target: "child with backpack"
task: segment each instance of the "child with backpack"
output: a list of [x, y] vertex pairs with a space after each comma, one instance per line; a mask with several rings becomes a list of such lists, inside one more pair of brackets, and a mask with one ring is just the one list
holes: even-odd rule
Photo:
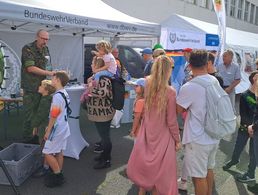
[[144, 78], [140, 78], [135, 81], [130, 83], [131, 84], [135, 86], [135, 88], [134, 89], [136, 94], [136, 98], [134, 102], [133, 111], [133, 121], [132, 130], [130, 131], [130, 135], [135, 138], [136, 138], [139, 131], [143, 115], [144, 109], [144, 92], [145, 80]]
[[45, 132], [44, 138], [46, 142], [42, 151], [45, 157], [46, 162], [49, 165], [53, 172], [48, 174], [45, 178], [45, 185], [48, 187], [54, 187], [62, 185], [64, 182], [64, 177], [62, 172], [63, 164], [63, 152], [66, 148], [67, 143], [67, 139], [70, 134], [70, 130], [68, 122], [69, 107], [68, 105], [70, 102], [69, 97], [64, 87], [68, 82], [69, 78], [66, 72], [62, 71], [57, 71], [52, 78], [52, 85], [55, 87], [56, 91], [53, 97], [51, 105], [49, 122]]

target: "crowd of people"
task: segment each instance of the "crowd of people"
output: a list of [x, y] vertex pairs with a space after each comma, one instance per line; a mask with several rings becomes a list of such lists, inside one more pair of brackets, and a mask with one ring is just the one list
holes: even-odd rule
[[[134, 145], [127, 166], [127, 175], [139, 188], [139, 195], [145, 194], [149, 190], [153, 194], [174, 195], [178, 194], [178, 189], [187, 190], [187, 178], [192, 178], [196, 195], [211, 195], [214, 182], [214, 175], [213, 170], [215, 166], [216, 154], [220, 140], [209, 135], [205, 130], [205, 121], [207, 113], [206, 88], [193, 81], [197, 78], [204, 82], [213, 85], [213, 78], [217, 79], [215, 85], [220, 85], [229, 96], [233, 108], [235, 111], [235, 88], [240, 82], [241, 78], [239, 66], [233, 62], [234, 51], [226, 50], [223, 54], [223, 62], [216, 67], [214, 65], [215, 55], [205, 50], [194, 50], [187, 48], [183, 50], [186, 62], [182, 67], [183, 76], [176, 79], [179, 84], [179, 89], [174, 89], [171, 77], [174, 65], [173, 59], [167, 56], [162, 46], [158, 45], [156, 49], [146, 48], [142, 50], [142, 56], [146, 63], [144, 70], [144, 77], [128, 83], [135, 86], [136, 97], [133, 108], [133, 122], [130, 134], [134, 139]], [[21, 86], [24, 91], [23, 99], [24, 111], [24, 122], [23, 129], [25, 142], [42, 144], [44, 159], [44, 165], [35, 175], [40, 176], [45, 175], [45, 186], [52, 187], [62, 185], [65, 180], [62, 172], [63, 162], [63, 151], [66, 147], [70, 131], [68, 123], [69, 109], [69, 97], [64, 87], [68, 83], [69, 78], [66, 72], [46, 70], [46, 64], [50, 57], [47, 45], [49, 38], [48, 32], [44, 30], [38, 30], [35, 41], [24, 46], [22, 50], [22, 69]], [[93, 75], [88, 80], [86, 89], [80, 99], [86, 108], [88, 119], [94, 122], [100, 139], [95, 145], [95, 150], [101, 154], [95, 158], [96, 163], [93, 169], [102, 169], [110, 167], [112, 158], [112, 144], [110, 134], [110, 125], [116, 111], [112, 105], [112, 82], [110, 78], [127, 74], [124, 65], [119, 61], [117, 49], [112, 47], [108, 41], [102, 40], [96, 44], [97, 51], [93, 51], [94, 56], [92, 66]], [[223, 166], [223, 170], [227, 170], [232, 166], [238, 164], [241, 152], [250, 137], [250, 160], [247, 172], [237, 177], [240, 182], [255, 181], [254, 171], [258, 162], [258, 152], [257, 148], [258, 140], [258, 118], [256, 98], [258, 94], [258, 71], [250, 73], [249, 79], [251, 84], [250, 89], [241, 95], [240, 102], [240, 111], [241, 121], [232, 159]], [[176, 152], [182, 148], [184, 149], [184, 156], [181, 176], [178, 180]], [[181, 139], [178, 121], [183, 121], [183, 130]], [[258, 186], [249, 186], [249, 191], [258, 191]], [[47, 75], [53, 78], [50, 80], [46, 80]]]
[[[64, 183], [64, 177], [62, 172], [63, 162], [63, 151], [66, 147], [67, 143], [67, 139], [70, 134], [70, 129], [68, 123], [68, 118], [69, 112], [68, 105], [70, 101], [67, 93], [64, 88], [69, 81], [69, 77], [65, 71], [54, 71], [46, 70], [46, 65], [49, 61], [50, 56], [47, 44], [49, 37], [48, 31], [43, 30], [39, 30], [36, 35], [36, 40], [33, 42], [25, 45], [22, 49], [22, 59], [21, 82], [21, 86], [24, 92], [23, 97], [24, 117], [23, 132], [24, 142], [36, 144], [42, 143], [42, 152], [44, 155], [44, 166], [35, 174], [39, 176], [46, 175], [45, 180], [45, 185], [48, 187], [55, 187]], [[51, 76], [52, 80], [46, 80], [46, 76]]]
[[[205, 130], [204, 122], [207, 110], [205, 95], [205, 88], [192, 81], [197, 78], [202, 80], [207, 83], [211, 82], [213, 76], [217, 79], [219, 85], [228, 95], [233, 109], [235, 112], [235, 87], [239, 84], [241, 79], [239, 66], [233, 62], [234, 54], [232, 50], [226, 50], [223, 54], [223, 59], [221, 64], [217, 67], [214, 66], [215, 57], [213, 53], [202, 50], [194, 50], [187, 48], [183, 50], [186, 61], [186, 63], [183, 67], [184, 76], [180, 78], [180, 88], [177, 95], [172, 86], [167, 85], [171, 74], [173, 61], [165, 56], [165, 51], [156, 56], [152, 55], [158, 51], [151, 52], [151, 48], [145, 48], [142, 52], [144, 58], [146, 62], [145, 71], [145, 83], [140, 79], [135, 82], [135, 90], [137, 95], [134, 106], [134, 120], [131, 134], [135, 139], [135, 143], [128, 162], [127, 172], [128, 176], [135, 184], [139, 186], [139, 195], [145, 194], [147, 190], [155, 194], [178, 194], [178, 189], [187, 190], [187, 179], [191, 176], [194, 186], [195, 194], [200, 195], [211, 195], [213, 189], [215, 160], [220, 140], [212, 137]], [[249, 138], [251, 139], [249, 148], [250, 162], [246, 173], [237, 175], [236, 179], [241, 182], [255, 181], [256, 156], [258, 156], [254, 145], [253, 138], [255, 134], [256, 122], [253, 118], [257, 117], [255, 91], [257, 87], [257, 70], [250, 74], [249, 78], [251, 85], [250, 89], [241, 95], [240, 104], [240, 112], [241, 122], [233, 154], [232, 159], [223, 166], [223, 170], [227, 170], [232, 166], [237, 164], [241, 153]], [[177, 179], [176, 152], [182, 145], [184, 149], [184, 154], [183, 163], [181, 171], [181, 178]], [[178, 118], [183, 118], [184, 124], [182, 142], [179, 137], [179, 133], [177, 121]], [[247, 187], [252, 192], [258, 192], [258, 185]], [[161, 101], [165, 102], [166, 106], [162, 105]], [[167, 69], [170, 62], [171, 69]], [[144, 99], [140, 94], [144, 93]], [[174, 93], [169, 93], [170, 89]]]
[[[68, 94], [64, 88], [69, 80], [68, 74], [64, 71], [55, 71], [47, 70], [46, 65], [51, 62], [49, 50], [47, 46], [49, 38], [49, 33], [44, 30], [39, 30], [36, 35], [36, 41], [25, 45], [22, 49], [22, 59], [21, 82], [21, 86], [24, 92], [23, 99], [24, 114], [23, 135], [25, 143], [41, 144], [44, 157], [44, 161], [43, 166], [33, 175], [36, 177], [45, 176], [44, 182], [47, 187], [54, 187], [62, 185], [65, 182], [62, 170], [63, 166], [63, 152], [66, 148], [68, 138], [70, 134], [70, 129], [68, 123], [68, 119], [70, 112], [70, 100]], [[86, 89], [81, 98], [81, 102], [86, 102], [87, 112], [89, 120], [94, 122], [101, 140], [95, 144], [97, 148], [101, 148], [100, 155], [94, 159], [96, 162], [93, 169], [103, 169], [111, 166], [111, 157], [112, 145], [110, 135], [110, 124], [116, 110], [111, 106], [113, 96], [112, 91], [112, 86], [110, 78], [116, 75], [122, 76], [126, 70], [119, 60], [117, 55], [114, 57], [112, 53], [117, 54], [118, 50], [112, 48], [111, 44], [107, 41], [101, 40], [96, 45], [97, 51], [92, 51], [94, 55], [92, 66], [93, 76], [88, 79], [88, 83]], [[51, 80], [47, 79], [49, 76]]]

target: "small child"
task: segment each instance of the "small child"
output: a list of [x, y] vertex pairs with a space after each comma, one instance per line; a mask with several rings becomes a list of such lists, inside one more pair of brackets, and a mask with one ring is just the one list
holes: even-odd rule
[[[98, 86], [98, 82], [101, 76], [105, 76], [112, 77], [113, 75], [112, 73], [106, 70], [102, 70], [98, 72], [97, 72], [91, 77], [89, 78], [87, 83], [88, 83], [86, 87], [87, 87], [84, 93], [82, 94], [80, 100], [82, 104], [85, 100], [87, 100], [90, 95], [91, 91], [92, 91], [93, 87], [97, 87]], [[104, 60], [100, 57], [95, 56], [93, 59], [92, 64], [92, 69], [100, 69], [105, 66], [105, 64]]]
[[45, 131], [44, 139], [46, 140], [43, 151], [47, 163], [51, 168], [53, 172], [45, 177], [45, 185], [48, 187], [54, 187], [62, 185], [64, 182], [64, 177], [62, 173], [63, 163], [63, 152], [66, 148], [67, 143], [67, 139], [70, 134], [70, 130], [67, 119], [68, 105], [65, 105], [70, 103], [69, 97], [64, 87], [68, 82], [69, 78], [66, 72], [62, 71], [57, 71], [52, 78], [52, 85], [55, 87], [56, 91], [53, 97], [51, 105], [50, 113], [50, 117], [48, 125]]
[[[46, 127], [48, 123], [49, 115], [52, 99], [52, 95], [55, 91], [55, 89], [52, 85], [52, 84], [51, 80], [43, 80], [40, 85], [38, 91], [42, 96], [41, 97], [40, 102], [38, 108], [33, 114], [31, 124], [33, 128], [32, 136], [33, 134], [33, 136], [30, 142], [30, 143], [35, 144], [43, 144], [43, 139], [45, 127]], [[46, 175], [49, 170], [49, 166], [48, 166], [46, 161], [44, 160], [43, 166], [35, 173], [34, 172], [33, 177], [40, 177]]]
[[33, 132], [32, 132], [34, 143], [35, 144], [40, 144], [43, 139], [43, 128], [45, 129], [46, 126], [48, 122], [48, 118], [52, 99], [52, 95], [55, 91], [55, 89], [52, 85], [52, 84], [51, 80], [43, 80], [40, 85], [38, 91], [42, 96], [41, 97], [38, 108], [34, 113], [32, 117], [31, 125], [33, 128]]
[[144, 110], [144, 92], [145, 80], [144, 78], [140, 78], [133, 82], [129, 82], [135, 86], [136, 98], [134, 103], [133, 112], [133, 124], [132, 129], [130, 133], [131, 136], [136, 138], [139, 131], [143, 114]]
[[[133, 82], [130, 82], [131, 85], [132, 83], [135, 87], [136, 97], [134, 104], [133, 111], [133, 125], [130, 134], [132, 137], [136, 138], [139, 132], [144, 111], [144, 92], [145, 80], [144, 78], [140, 78]], [[144, 194], [147, 192], [142, 188], [140, 186], [139, 191], [138, 195], [139, 194]]]
[[109, 41], [101, 40], [96, 44], [96, 48], [98, 51], [99, 52], [95, 52], [93, 51], [95, 55], [99, 56], [97, 57], [102, 57], [106, 65], [100, 68], [93, 69], [93, 72], [96, 73], [102, 70], [106, 70], [110, 72], [114, 75], [116, 74], [117, 70], [117, 66], [116, 61], [112, 53], [112, 47]]

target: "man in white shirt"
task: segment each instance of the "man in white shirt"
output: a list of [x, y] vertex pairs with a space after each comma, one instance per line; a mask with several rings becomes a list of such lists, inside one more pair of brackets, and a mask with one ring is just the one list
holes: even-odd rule
[[[189, 81], [182, 86], [179, 92], [177, 99], [177, 110], [178, 114], [182, 113], [183, 111], [187, 111], [187, 115], [185, 120], [183, 136], [182, 142], [185, 146], [185, 155], [184, 160], [186, 164], [186, 171], [188, 176], [192, 177], [195, 189], [195, 195], [212, 195], [212, 190], [214, 179], [213, 169], [215, 165], [215, 158], [219, 142], [219, 140], [214, 139], [209, 136], [204, 130], [204, 124], [206, 112], [206, 93], [204, 88], [196, 83]], [[208, 55], [207, 51], [203, 50], [195, 50], [191, 53], [189, 61], [192, 71], [193, 77], [197, 77], [206, 81], [206, 82], [210, 82], [212, 76], [208, 74], [207, 69], [207, 65]]]
[[218, 66], [217, 70], [220, 76], [222, 77], [223, 81], [223, 85], [224, 90], [228, 93], [232, 104], [233, 109], [235, 110], [235, 87], [239, 84], [241, 79], [240, 68], [238, 64], [233, 63], [233, 58], [234, 54], [232, 50], [226, 50], [223, 54], [223, 63]]

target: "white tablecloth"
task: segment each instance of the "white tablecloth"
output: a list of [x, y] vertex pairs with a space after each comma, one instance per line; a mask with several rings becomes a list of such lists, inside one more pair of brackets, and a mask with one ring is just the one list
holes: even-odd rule
[[125, 87], [126, 94], [124, 104], [123, 111], [123, 115], [121, 121], [121, 123], [129, 123], [133, 122], [133, 106], [136, 94], [135, 95], [134, 87], [131, 85], [126, 84]]
[[65, 88], [69, 96], [70, 100], [70, 107], [72, 111], [70, 118], [68, 118], [68, 122], [70, 127], [71, 134], [68, 138], [67, 147], [65, 151], [64, 152], [64, 156], [70, 157], [74, 158], [78, 160], [80, 152], [86, 147], [90, 146], [89, 145], [83, 137], [81, 133], [80, 127], [79, 125], [80, 105], [80, 97], [84, 90], [84, 87], [81, 85], [73, 85]]

